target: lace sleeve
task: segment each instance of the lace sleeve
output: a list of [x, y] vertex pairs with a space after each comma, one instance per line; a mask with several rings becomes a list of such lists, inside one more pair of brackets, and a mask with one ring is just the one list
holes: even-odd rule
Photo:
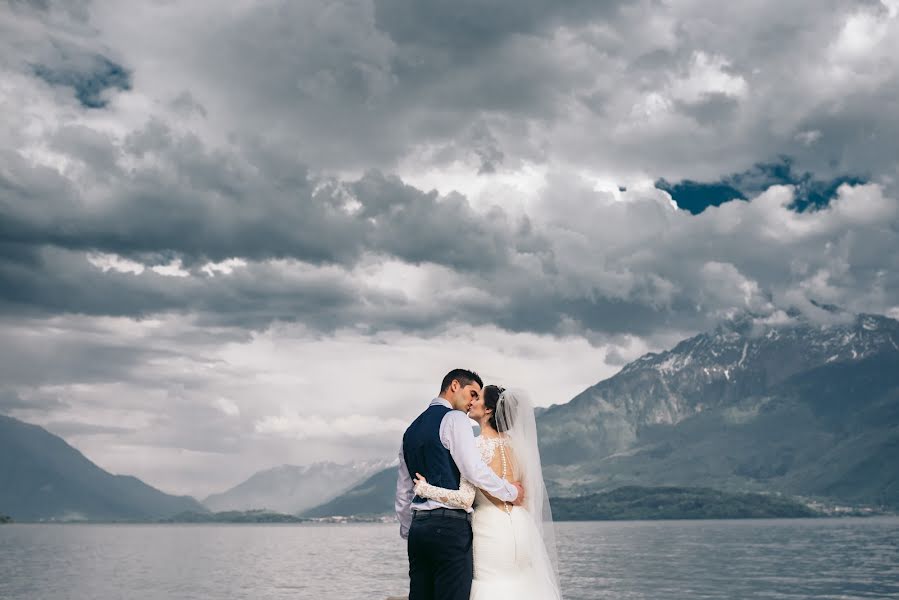
[[464, 478], [462, 477], [459, 490], [438, 487], [430, 484], [422, 483], [415, 484], [414, 493], [420, 497], [433, 499], [449, 506], [466, 509], [471, 508], [475, 497], [476, 488]]

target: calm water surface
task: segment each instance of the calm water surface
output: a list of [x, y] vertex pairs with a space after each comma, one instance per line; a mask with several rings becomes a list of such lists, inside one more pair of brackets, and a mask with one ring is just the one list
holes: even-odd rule
[[[378, 600], [405, 592], [405, 551], [394, 524], [339, 525], [0, 525], [0, 598], [5, 600], [234, 599], [341, 598]], [[899, 518], [774, 521], [691, 521], [557, 524], [563, 589], [565, 599], [672, 600], [766, 598], [899, 598]]]

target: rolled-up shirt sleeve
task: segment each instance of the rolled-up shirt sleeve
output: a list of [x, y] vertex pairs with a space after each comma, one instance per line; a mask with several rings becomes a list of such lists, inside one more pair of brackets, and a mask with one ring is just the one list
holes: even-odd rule
[[395, 509], [398, 520], [400, 524], [400, 534], [403, 539], [407, 539], [412, 519], [412, 512], [411, 505], [414, 494], [414, 485], [407, 466], [405, 462], [404, 455], [401, 448], [399, 452], [399, 461], [395, 501]]
[[470, 420], [466, 414], [457, 410], [452, 410], [446, 414], [441, 422], [440, 433], [442, 443], [449, 451], [462, 476], [478, 488], [503, 501], [512, 502], [517, 498], [518, 494], [517, 488], [497, 475], [491, 468], [484, 463], [477, 448]]

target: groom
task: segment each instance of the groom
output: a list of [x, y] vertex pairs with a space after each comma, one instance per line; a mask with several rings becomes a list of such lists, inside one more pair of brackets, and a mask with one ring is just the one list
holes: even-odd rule
[[499, 499], [518, 504], [524, 499], [520, 483], [509, 483], [500, 478], [481, 460], [467, 413], [472, 402], [479, 398], [483, 382], [477, 374], [470, 370], [456, 369], [444, 376], [439, 394], [405, 432], [400, 453], [395, 506], [401, 528], [401, 537], [408, 540], [410, 587], [409, 600], [469, 600], [473, 574], [471, 510], [455, 509], [436, 501], [414, 496], [412, 473], [421, 473], [432, 485], [450, 489], [459, 489], [461, 475], [477, 487]]

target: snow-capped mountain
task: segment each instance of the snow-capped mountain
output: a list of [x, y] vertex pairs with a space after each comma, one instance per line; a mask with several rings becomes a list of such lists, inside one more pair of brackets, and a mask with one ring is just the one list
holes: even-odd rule
[[212, 511], [266, 509], [289, 514], [295, 514], [323, 503], [341, 494], [367, 478], [391, 465], [389, 459], [338, 464], [330, 462], [321, 462], [303, 466], [284, 465], [256, 473], [240, 484], [222, 493], [210, 495], [202, 503]]
[[798, 371], [815, 365], [837, 361], [861, 360], [884, 350], [899, 350], [899, 321], [876, 315], [862, 315], [847, 323], [816, 327], [805, 324], [775, 326], [755, 323], [747, 314], [740, 318], [724, 323], [712, 333], [699, 335], [682, 342], [673, 349], [659, 354], [651, 353], [626, 366], [620, 374], [638, 371], [650, 367], [666, 377], [689, 370], [701, 370], [708, 380], [721, 379], [730, 380], [731, 376], [760, 368], [773, 379], [769, 383], [774, 383]]
[[[584, 391], [567, 404], [550, 407], [538, 419], [546, 472], [560, 493], [616, 486], [628, 481], [651, 484], [690, 484], [787, 489], [796, 493], [829, 493], [826, 486], [839, 484], [825, 473], [808, 483], [796, 470], [817, 474], [816, 460], [828, 454], [848, 478], [852, 461], [877, 460], [899, 454], [899, 321], [876, 315], [860, 315], [836, 324], [818, 325], [793, 319], [789, 323], [771, 324], [746, 314], [711, 331], [685, 340], [669, 351], [646, 355], [624, 367], [618, 374]], [[899, 474], [893, 492], [899, 503]]]

